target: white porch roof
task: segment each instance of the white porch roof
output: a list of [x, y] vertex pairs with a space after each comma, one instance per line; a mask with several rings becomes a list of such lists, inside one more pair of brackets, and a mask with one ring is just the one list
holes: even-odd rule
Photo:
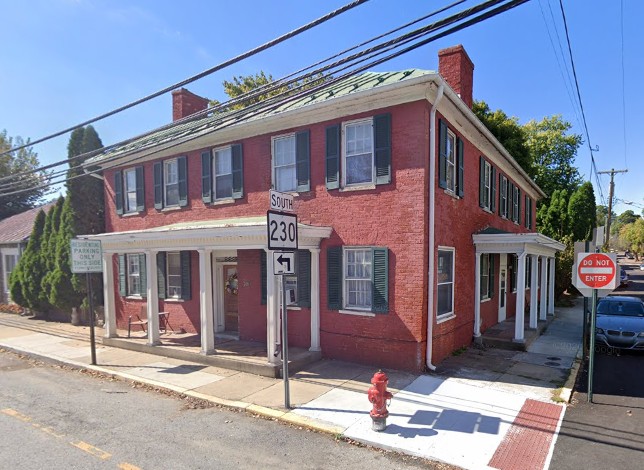
[[565, 244], [539, 233], [510, 233], [492, 230], [488, 229], [482, 233], [474, 234], [473, 239], [477, 254], [486, 253], [515, 253], [519, 254], [523, 253], [542, 256], [554, 257], [556, 252], [565, 250]]
[[[154, 249], [163, 250], [167, 249], [194, 250], [201, 248], [226, 248], [261, 249], [266, 248], [268, 242], [266, 216], [183, 222], [146, 229], [81, 236], [79, 238], [94, 240], [100, 240], [103, 252], [112, 253], [136, 252], [146, 249]], [[332, 227], [322, 227], [298, 223], [298, 247], [302, 249], [318, 248], [322, 239], [331, 237]]]

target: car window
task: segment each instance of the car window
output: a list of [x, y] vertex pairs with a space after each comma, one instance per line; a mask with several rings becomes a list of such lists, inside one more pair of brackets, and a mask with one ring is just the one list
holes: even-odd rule
[[597, 307], [597, 313], [607, 315], [636, 316], [644, 316], [644, 305], [639, 302], [606, 301], [600, 301]]

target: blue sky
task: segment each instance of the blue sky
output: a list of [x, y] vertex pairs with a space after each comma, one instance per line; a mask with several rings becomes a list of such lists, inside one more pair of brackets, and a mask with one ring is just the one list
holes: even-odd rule
[[[33, 140], [75, 124], [163, 88], [253, 48], [341, 6], [350, 0], [275, 0], [271, 1], [153, 0], [0, 0], [4, 19], [0, 34], [0, 129]], [[638, 214], [644, 206], [643, 167], [638, 141], [644, 97], [637, 86], [644, 73], [644, 63], [637, 54], [644, 41], [640, 18], [644, 17], [644, 2], [633, 0], [563, 0], [592, 147], [600, 147], [595, 154], [597, 170], [628, 168], [629, 173], [616, 175], [616, 213], [632, 208]], [[437, 69], [437, 50], [462, 43], [475, 64], [474, 96], [524, 122], [558, 113], [573, 124], [573, 132], [584, 134], [578, 109], [571, 100], [571, 90], [559, 45], [566, 47], [558, 0], [533, 0], [516, 9], [432, 43], [373, 69], [382, 71], [410, 68]], [[187, 89], [212, 99], [226, 100], [221, 83], [232, 76], [251, 74], [263, 70], [277, 78], [448, 4], [452, 1], [373, 0], [271, 49], [192, 84]], [[94, 125], [105, 144], [110, 144], [171, 121], [171, 97], [166, 95]], [[67, 135], [34, 147], [43, 165], [66, 158]], [[576, 163], [585, 179], [590, 175], [590, 153], [586, 144], [580, 149]], [[604, 199], [608, 197], [608, 175], [601, 176]]]

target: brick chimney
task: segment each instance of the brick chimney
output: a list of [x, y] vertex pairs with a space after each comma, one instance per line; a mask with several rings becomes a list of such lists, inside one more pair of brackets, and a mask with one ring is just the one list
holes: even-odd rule
[[474, 65], [462, 45], [457, 45], [439, 51], [439, 74], [444, 78], [447, 83], [461, 98], [471, 109], [473, 101], [473, 77]]
[[184, 88], [172, 91], [172, 105], [173, 121], [176, 121], [190, 115], [203, 110], [208, 107], [209, 100], [194, 94]]

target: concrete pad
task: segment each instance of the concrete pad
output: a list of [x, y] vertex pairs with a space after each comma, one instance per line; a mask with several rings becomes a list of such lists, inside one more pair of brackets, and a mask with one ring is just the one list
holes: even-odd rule
[[[187, 390], [194, 389], [207, 384], [223, 379], [222, 377], [193, 370], [192, 365], [176, 365], [165, 362], [157, 362], [125, 370], [124, 372], [128, 374], [152, 380], [161, 383], [169, 384], [175, 387], [182, 388]], [[204, 367], [200, 365], [197, 367]]]
[[7, 338], [11, 338], [25, 336], [33, 334], [33, 332], [16, 328], [6, 326], [2, 326], [0, 330], [0, 341]]
[[324, 360], [316, 363], [312, 366], [293, 375], [292, 378], [297, 380], [331, 386], [338, 386], [349, 380], [353, 379], [372, 369], [367, 367], [333, 360]]
[[127, 350], [114, 348], [111, 348], [110, 352], [102, 355], [102, 365], [106, 367], [112, 368], [115, 370], [122, 371], [134, 367], [155, 362], [159, 360], [159, 356]]
[[359, 420], [368, 416], [372, 406], [365, 393], [338, 388], [333, 388], [326, 393], [307, 403], [299, 406], [292, 413], [304, 416], [340, 426], [345, 429], [353, 425]]
[[570, 370], [575, 358], [564, 356], [556, 356], [548, 354], [544, 354], [527, 352], [519, 353], [515, 358], [516, 362], [539, 365], [554, 368]]
[[496, 381], [490, 384], [489, 389], [508, 393], [526, 398], [530, 398], [541, 401], [552, 401], [552, 396], [554, 391], [557, 387], [553, 384], [549, 384], [536, 380], [509, 374], [505, 374]]
[[556, 384], [563, 384], [567, 376], [567, 371], [560, 369], [535, 364], [521, 363], [516, 363], [508, 370], [507, 374], [532, 379], [536, 381], [543, 382], [546, 387], [552, 387]]
[[215, 382], [195, 388], [194, 391], [207, 395], [214, 396], [228, 400], [237, 401], [248, 401], [245, 398], [267, 388], [281, 382], [281, 380], [240, 372], [236, 372], [235, 374], [224, 378]]
[[[406, 387], [414, 381], [417, 377], [417, 375], [402, 371], [393, 370], [391, 371], [386, 371], [389, 380], [388, 385], [388, 390], [394, 393]], [[357, 391], [366, 394], [371, 385], [371, 380], [375, 372], [376, 371], [370, 370], [363, 373], [354, 379], [343, 384], [342, 388]]]
[[560, 338], [552, 336], [547, 338], [543, 337], [536, 341], [529, 347], [528, 352], [560, 357], [568, 357], [575, 358], [580, 348], [580, 338], [576, 341], [572, 341], [564, 340]]
[[7, 338], [2, 341], [11, 346], [26, 348], [32, 350], [40, 345], [61, 343], [67, 339], [56, 336], [32, 332], [31, 334], [17, 337]]
[[[290, 402], [292, 406], [298, 406], [311, 401], [332, 389], [332, 386], [327, 386], [299, 381], [291, 381], [289, 385], [290, 391]], [[243, 400], [256, 404], [267, 407], [280, 409], [284, 407], [284, 386], [281, 382], [248, 396]]]

